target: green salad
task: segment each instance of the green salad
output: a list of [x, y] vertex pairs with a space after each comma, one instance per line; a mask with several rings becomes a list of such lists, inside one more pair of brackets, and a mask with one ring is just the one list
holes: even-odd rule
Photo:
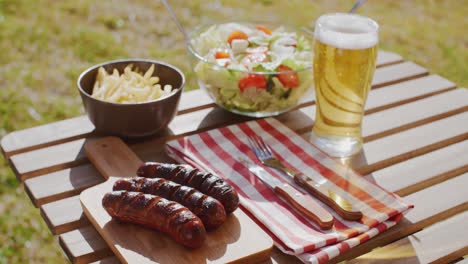
[[295, 32], [288, 31], [284, 27], [270, 28], [261, 25], [234, 23], [227, 23], [210, 26], [191, 40], [191, 48], [200, 58], [195, 67], [195, 72], [199, 80], [199, 84], [208, 91], [221, 106], [234, 112], [250, 115], [255, 112], [254, 116], [264, 116], [283, 112], [296, 105], [299, 100], [310, 88], [313, 81], [312, 66], [313, 54], [310, 41], [306, 37]]

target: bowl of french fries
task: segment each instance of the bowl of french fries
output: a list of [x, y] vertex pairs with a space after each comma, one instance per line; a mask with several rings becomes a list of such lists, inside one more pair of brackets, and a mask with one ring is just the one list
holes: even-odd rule
[[94, 125], [98, 133], [130, 138], [150, 136], [166, 128], [176, 114], [180, 98], [185, 82], [185, 78], [183, 74], [178, 68], [164, 62], [144, 59], [124, 59], [107, 62], [90, 67], [79, 76], [77, 84], [86, 112], [90, 120]]

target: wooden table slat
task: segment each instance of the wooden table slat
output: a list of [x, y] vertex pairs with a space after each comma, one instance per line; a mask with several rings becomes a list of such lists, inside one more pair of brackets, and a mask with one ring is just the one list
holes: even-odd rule
[[55, 235], [70, 231], [91, 224], [83, 212], [80, 201], [79, 195], [74, 196], [63, 199], [53, 202], [42, 205], [40, 209], [41, 214], [52, 233]]
[[[429, 215], [434, 216], [450, 207], [455, 207], [453, 206], [445, 206], [448, 204], [459, 205], [464, 204], [468, 205], [468, 192], [465, 190], [468, 185], [468, 173], [466, 173], [436, 185], [431, 186], [415, 193], [405, 196], [405, 200], [416, 205], [417, 204], [419, 208], [416, 210], [410, 210], [404, 217], [412, 222], [421, 221], [424, 215]], [[443, 200], [441, 196], [443, 193]]]
[[112, 257], [108, 257], [94, 262], [89, 263], [91, 264], [118, 264], [122, 263], [116, 258], [118, 257], [113, 256]]
[[39, 206], [43, 204], [75, 195], [79, 194], [83, 190], [100, 183], [104, 180], [100, 173], [95, 168], [92, 164], [86, 164], [54, 172], [29, 179], [25, 180], [24, 185], [25, 190], [35, 206]]
[[1, 139], [1, 148], [7, 157], [18, 153], [45, 146], [52, 141], [60, 143], [76, 139], [76, 137], [84, 137], [90, 134], [94, 130], [94, 126], [88, 120], [87, 116], [81, 116], [77, 117], [50, 123], [43, 125], [12, 132]]
[[360, 264], [364, 263], [389, 264], [405, 264], [409, 263], [416, 264], [424, 264], [419, 262], [415, 252], [413, 248], [406, 242], [406, 238], [405, 238], [385, 246], [382, 248], [377, 248], [368, 253], [345, 262], [348, 264]]
[[424, 98], [450, 90], [456, 87], [454, 83], [438, 75], [431, 75], [423, 77], [401, 82], [391, 85], [386, 86], [385, 89], [376, 89], [369, 93], [368, 99], [366, 103], [366, 113], [370, 113], [379, 111], [399, 105]]
[[459, 214], [443, 221], [439, 222], [405, 238], [397, 241], [386, 246], [372, 251], [365, 255], [361, 256], [351, 263], [378, 261], [385, 263], [405, 262], [418, 263], [448, 263], [460, 258], [465, 254], [468, 254], [468, 211]]
[[270, 260], [264, 261], [266, 262], [258, 263], [259, 264], [286, 264], [284, 263], [291, 264], [300, 264], [304, 263], [297, 258], [291, 255], [288, 255], [283, 253], [276, 247], [274, 247], [272, 251]]
[[[456, 89], [445, 93], [440, 94], [379, 112], [368, 115], [364, 119], [362, 128], [363, 130], [363, 136], [365, 141], [370, 141], [380, 137], [433, 121], [452, 115], [463, 112], [468, 111], [468, 90], [462, 89]], [[386, 127], [385, 131], [381, 127]]]
[[72, 262], [76, 264], [88, 263], [102, 259], [111, 256], [113, 256], [113, 252], [108, 248], [106, 243], [101, 237], [97, 231], [95, 230], [93, 226], [89, 225], [89, 226], [74, 230], [66, 233], [59, 236], [59, 242], [61, 246], [65, 253]]
[[19, 180], [23, 181], [26, 179], [47, 173], [83, 164], [86, 162], [86, 156], [82, 147], [87, 139], [84, 138], [76, 140], [31, 151], [11, 156], [10, 159], [11, 164]]
[[[424, 76], [428, 74], [427, 70], [423, 67], [412, 62], [404, 62], [402, 63], [396, 64], [380, 68], [375, 71], [374, 76], [372, 83], [373, 88], [378, 88], [389, 85], [406, 80], [414, 79], [415, 78]], [[396, 75], [400, 78], [395, 78]]]
[[403, 58], [399, 55], [395, 53], [381, 50], [379, 50], [377, 57], [377, 62], [376, 60], [377, 67], [387, 66], [388, 65], [397, 63], [403, 61]]
[[[361, 244], [346, 252], [331, 261], [333, 263], [337, 263], [344, 260], [355, 258], [368, 252], [375, 248], [383, 246], [419, 231], [433, 224], [468, 210], [468, 192], [466, 192], [466, 187], [468, 183], [468, 173], [459, 176], [422, 190], [405, 197], [408, 202], [412, 203], [415, 207], [406, 214], [404, 219], [400, 223], [372, 239]], [[441, 199], [441, 194], [444, 194], [444, 199]]]
[[[468, 211], [467, 211], [440, 222], [434, 224], [408, 237], [379, 249], [380, 252], [385, 252], [387, 247], [399, 248], [404, 251], [409, 249], [413, 251], [414, 255], [420, 263], [448, 263], [460, 258], [465, 254], [468, 254]], [[397, 247], [393, 246], [395, 244], [399, 245]], [[366, 259], [364, 255], [361, 259]]]
[[433, 151], [442, 147], [468, 139], [468, 126], [459, 125], [468, 123], [468, 112], [464, 112], [450, 117], [404, 131], [400, 133], [391, 135], [380, 139], [364, 143], [364, 152], [365, 160], [369, 165], [361, 167], [359, 170], [362, 174], [368, 174], [372, 172], [389, 166], [396, 163]]
[[[180, 99], [178, 110], [178, 115], [183, 114], [207, 108], [210, 108], [215, 106], [215, 104], [209, 95], [202, 89], [196, 89], [198, 90], [193, 90], [185, 92], [183, 94]], [[194, 101], [193, 98], [197, 98]]]
[[[402, 163], [398, 163], [394, 165], [375, 172], [365, 177], [384, 187], [388, 190], [394, 192], [402, 196], [405, 196], [440, 182], [456, 176], [460, 174], [468, 172], [468, 139], [459, 143], [454, 144], [427, 154], [410, 159]], [[458, 171], [456, 175], [452, 172]]]

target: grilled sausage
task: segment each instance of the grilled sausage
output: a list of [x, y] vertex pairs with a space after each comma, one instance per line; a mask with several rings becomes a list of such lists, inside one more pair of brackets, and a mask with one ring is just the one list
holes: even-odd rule
[[177, 183], [160, 178], [155, 178], [133, 177], [135, 178], [121, 179], [114, 183], [113, 190], [122, 190], [138, 192], [142, 192], [148, 194], [157, 195], [170, 200], [177, 202], [186, 207], [201, 219], [207, 230], [215, 229], [225, 222], [226, 218], [226, 213], [222, 204], [217, 200], [196, 190], [196, 189], [178, 184]]
[[188, 209], [178, 203], [156, 196], [139, 192], [114, 191], [106, 194], [103, 198], [102, 204], [106, 211], [114, 218], [120, 221], [137, 224], [160, 231], [167, 234], [177, 242], [189, 248], [196, 248], [201, 246], [206, 238], [206, 232], [203, 224], [199, 218]]
[[169, 164], [153, 162], [145, 162], [137, 171], [137, 175], [140, 176], [150, 178], [164, 178], [178, 183], [184, 185], [192, 187], [207, 195], [211, 196], [221, 202], [224, 207], [227, 214], [231, 213], [238, 207], [239, 201], [238, 195], [234, 188], [228, 183], [222, 179], [210, 173], [202, 172], [197, 169], [184, 165]]

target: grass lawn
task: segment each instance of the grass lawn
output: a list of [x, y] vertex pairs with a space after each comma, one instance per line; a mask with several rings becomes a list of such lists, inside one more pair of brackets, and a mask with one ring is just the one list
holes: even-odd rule
[[[111, 59], [137, 57], [164, 60], [181, 68], [187, 76], [189, 89], [196, 88], [181, 35], [160, 2], [143, 0], [121, 1], [62, 0], [0, 0], [0, 138], [12, 131], [84, 114], [75, 83], [78, 75], [89, 66]], [[373, 0], [366, 3], [358, 12], [377, 20], [381, 24], [380, 47], [386, 50], [395, 52], [453, 81], [461, 87], [468, 87], [468, 40], [466, 36], [468, 5], [467, 0], [417, 0], [411, 1]], [[0, 157], [0, 263], [60, 263], [67, 262], [58, 244], [29, 200], [4, 159]], [[273, 0], [242, 1], [230, 0], [194, 1], [174, 0], [170, 2], [184, 25], [190, 29], [202, 23], [216, 22], [223, 19], [234, 20], [265, 20], [312, 27], [318, 15], [326, 12], [347, 11], [354, 1], [322, 0], [285, 1]]]

